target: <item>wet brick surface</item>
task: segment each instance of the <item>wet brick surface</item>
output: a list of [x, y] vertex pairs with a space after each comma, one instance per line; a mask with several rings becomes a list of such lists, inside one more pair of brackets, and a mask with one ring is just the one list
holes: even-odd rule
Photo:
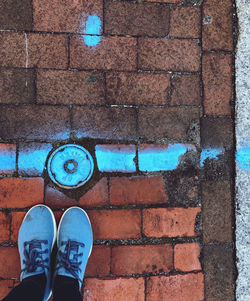
[[[72, 206], [79, 206], [88, 212], [93, 229], [94, 247], [88, 263], [82, 288], [83, 300], [122, 301], [193, 301], [234, 300], [235, 275], [234, 224], [234, 115], [234, 53], [233, 28], [234, 4], [228, 0], [159, 0], [137, 1], [86, 0], [68, 1], [24, 0], [19, 3], [9, 0], [0, 2], [0, 261], [0, 300], [20, 281], [20, 264], [17, 244], [19, 228], [28, 209], [42, 202], [53, 210], [57, 224], [65, 210]], [[56, 186], [49, 178], [46, 164], [51, 151], [67, 143], [85, 146], [94, 158], [95, 170], [89, 182], [81, 188], [68, 190]]]

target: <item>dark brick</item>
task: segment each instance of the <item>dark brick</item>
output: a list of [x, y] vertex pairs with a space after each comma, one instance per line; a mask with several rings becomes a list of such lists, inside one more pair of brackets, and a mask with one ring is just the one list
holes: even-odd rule
[[219, 49], [228, 50], [233, 50], [233, 30], [232, 7], [233, 3], [229, 0], [223, 0], [219, 1], [215, 0], [205, 0], [203, 3], [203, 17], [202, 40], [202, 44], [203, 50], [221, 50]]
[[230, 103], [232, 95], [232, 57], [230, 54], [220, 53], [207, 53], [203, 55], [202, 62], [202, 72], [204, 88], [204, 97], [203, 102], [204, 110], [204, 114], [209, 115], [231, 115], [231, 110]]
[[78, 71], [39, 70], [37, 77], [37, 100], [39, 103], [58, 104], [102, 104], [105, 102], [104, 97], [104, 81], [102, 73]]
[[218, 182], [212, 181], [202, 183], [202, 192], [203, 214], [203, 239], [204, 243], [207, 243], [215, 241], [220, 242], [232, 242], [232, 203], [231, 196], [230, 185], [228, 181]]
[[176, 106], [183, 105], [192, 105], [199, 106], [201, 102], [200, 91], [200, 76], [198, 75], [174, 75], [171, 80], [171, 91], [172, 89], [171, 96], [170, 105]]
[[96, 69], [104, 69], [111, 70], [109, 69], [124, 70], [136, 70], [136, 38], [128, 37], [103, 37], [102, 35], [100, 42], [95, 46], [89, 46], [84, 43], [83, 36], [72, 36], [70, 43], [71, 54], [70, 52], [70, 67], [73, 68]]
[[65, 208], [73, 206], [76, 206], [77, 204], [76, 200], [72, 199], [68, 197], [64, 194], [56, 189], [48, 186], [46, 186], [45, 191], [45, 204], [51, 208], [55, 209], [56, 208]]
[[74, 107], [72, 112], [73, 118], [73, 129], [78, 137], [104, 138], [115, 139], [134, 139], [136, 136], [136, 113], [135, 109], [131, 108], [116, 108], [98, 107], [94, 108], [82, 107]]
[[128, 73], [115, 72], [111, 73], [107, 73], [106, 77], [107, 89], [107, 99], [110, 104], [123, 104], [146, 105], [165, 105], [168, 101], [168, 97], [170, 86], [170, 74], [137, 73]]
[[201, 11], [199, 7], [171, 7], [171, 12], [170, 10], [171, 15], [170, 22], [170, 36], [189, 38], [199, 38], [201, 33], [201, 27], [200, 23], [201, 17]]
[[230, 300], [234, 300], [234, 275], [233, 277], [234, 269], [234, 261], [232, 248], [221, 245], [208, 245], [203, 247], [203, 258], [205, 277], [205, 285], [206, 289], [205, 292], [207, 301]]
[[26, 105], [22, 105], [18, 106], [1, 106], [0, 125], [0, 139], [15, 139], [19, 138], [34, 139], [50, 139], [55, 140], [62, 139], [66, 139], [69, 137], [70, 129], [69, 116], [69, 112], [68, 108], [64, 107], [48, 106]]
[[105, 16], [104, 20], [105, 24], [105, 33], [108, 34], [120, 35], [159, 36], [165, 36], [168, 34], [169, 14], [169, 9], [167, 6], [163, 6], [147, 3], [118, 2], [115, 2], [108, 0], [105, 9]]
[[188, 138], [188, 131], [192, 125], [192, 122], [199, 120], [199, 110], [195, 108], [186, 109], [182, 108], [139, 108], [139, 133], [140, 137], [144, 137], [149, 139], [166, 138], [174, 138], [182, 141], [187, 142]]
[[2, 29], [23, 30], [32, 30], [32, 5], [30, 0], [24, 0], [20, 1], [12, 0], [5, 0], [0, 2], [0, 28]]
[[31, 103], [34, 99], [35, 87], [34, 83], [35, 71], [31, 69], [0, 69], [0, 103], [16, 103], [14, 104], [23, 103]]
[[183, 71], [198, 71], [200, 66], [200, 48], [198, 45], [198, 41], [194, 40], [187, 40], [171, 39], [163, 38], [159, 39], [153, 38], [139, 38], [138, 47], [138, 65], [139, 69], [146, 70], [160, 70]]

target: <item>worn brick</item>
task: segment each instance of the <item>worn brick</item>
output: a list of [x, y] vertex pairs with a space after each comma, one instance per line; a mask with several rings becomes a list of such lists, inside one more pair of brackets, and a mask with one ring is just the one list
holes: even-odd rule
[[179, 6], [181, 7], [171, 7], [171, 11], [170, 12], [171, 16], [170, 21], [170, 33], [169, 31], [170, 36], [180, 37], [187, 38], [199, 38], [201, 33], [201, 11], [199, 7], [183, 7]]
[[184, 142], [191, 141], [189, 142], [193, 142], [188, 139], [188, 131], [194, 122], [197, 122], [199, 119], [199, 109], [197, 108], [140, 108], [139, 111], [138, 121], [139, 125], [139, 136], [150, 139], [163, 138], [175, 138], [183, 141]]
[[26, 55], [25, 48], [26, 50], [25, 41], [25, 34], [21, 33], [11, 32], [0, 32], [0, 46], [1, 44], [0, 53], [0, 66], [17, 67], [25, 67], [26, 65]]
[[205, 279], [206, 295], [206, 300], [210, 301], [223, 300], [234, 300], [234, 258], [232, 248], [221, 245], [208, 245], [204, 246], [203, 255]]
[[132, 238], [136, 238], [140, 237], [140, 223], [141, 223], [139, 210], [122, 210], [93, 210], [87, 211], [92, 225], [94, 237], [95, 240], [100, 239], [113, 239]]
[[223, 0], [219, 1], [213, 0], [205, 0], [203, 3], [203, 17], [202, 40], [202, 44], [203, 50], [233, 50], [233, 26], [232, 9], [233, 3], [229, 0]]
[[104, 20], [105, 24], [105, 33], [108, 34], [120, 35], [159, 36], [165, 36], [168, 34], [169, 18], [169, 8], [166, 6], [161, 6], [153, 4], [147, 3], [118, 2], [115, 2], [108, 0], [105, 9], [105, 16]]
[[147, 301], [157, 301], [161, 300], [168, 301], [200, 301], [204, 299], [204, 282], [202, 273], [195, 274], [192, 273], [184, 275], [164, 276], [155, 276], [150, 278], [147, 282]]
[[79, 202], [80, 206], [86, 207], [104, 206], [108, 205], [108, 183], [107, 178], [104, 177], [93, 187], [89, 190], [80, 198]]
[[0, 242], [8, 241], [9, 240], [10, 232], [10, 215], [6, 213], [2, 212], [0, 212]]
[[18, 138], [35, 139], [53, 139], [51, 140], [65, 139], [69, 138], [70, 131], [69, 110], [67, 107], [45, 106], [30, 105], [10, 106], [1, 106], [0, 124], [1, 122], [0, 135], [0, 139], [14, 139]]
[[0, 2], [0, 12], [1, 10], [0, 19], [0, 29], [25, 30], [32, 30], [32, 5], [30, 1], [28, 0], [18, 1], [18, 2], [14, 0], [6, 0]]
[[168, 244], [163, 245], [156, 245], [122, 246], [112, 247], [111, 273], [115, 275], [130, 274], [145, 274], [150, 273], [169, 272], [173, 269], [172, 256], [172, 246]]
[[76, 206], [77, 203], [76, 200], [70, 198], [63, 193], [58, 190], [48, 186], [46, 186], [45, 193], [45, 204], [51, 208], [65, 208], [73, 206]]
[[113, 205], [141, 204], [153, 204], [164, 203], [168, 200], [168, 196], [165, 190], [164, 182], [161, 176], [151, 176], [147, 177], [117, 177], [111, 178], [110, 183], [110, 203]]
[[95, 300], [110, 301], [115, 301], [119, 300], [126, 301], [145, 301], [144, 292], [144, 278], [116, 278], [108, 279], [92, 278], [85, 280], [84, 294], [83, 299], [85, 301]]
[[106, 77], [107, 91], [107, 99], [108, 103], [113, 104], [143, 105], [163, 105], [167, 104], [169, 100], [170, 80], [170, 74], [137, 73], [112, 72], [114, 73], [107, 73]]
[[203, 102], [204, 110], [204, 114], [209, 115], [231, 115], [231, 110], [230, 103], [232, 95], [232, 57], [230, 54], [220, 53], [207, 53], [203, 55], [202, 64], [202, 70], [204, 89], [204, 98]]
[[148, 2], [156, 2], [167, 3], [171, 3], [176, 4], [174, 3], [179, 3], [183, 0], [145, 0]]
[[196, 243], [186, 243], [182, 244], [179, 244], [175, 245], [174, 250], [174, 265], [175, 269], [180, 271], [185, 272], [196, 270], [201, 270], [201, 265], [199, 260], [200, 252], [200, 248], [198, 244]]
[[39, 70], [37, 77], [37, 99], [38, 103], [59, 104], [105, 104], [104, 93], [104, 77], [102, 73], [94, 72], [77, 71], [49, 70]]
[[85, 275], [86, 276], [94, 276], [109, 275], [110, 273], [111, 252], [111, 248], [107, 246], [103, 246], [95, 245], [93, 248], [91, 255], [87, 264]]
[[19, 257], [18, 248], [16, 247], [0, 247], [0, 264], [1, 268], [0, 273], [0, 277], [5, 278], [19, 278], [20, 272], [20, 261]]
[[72, 36], [70, 43], [71, 50], [70, 57], [70, 67], [74, 68], [97, 69], [101, 69], [132, 70], [136, 70], [136, 39], [129, 37], [101, 37], [98, 45], [94, 46], [87, 46], [84, 42], [83, 36]]
[[153, 38], [139, 38], [138, 45], [138, 65], [139, 69], [146, 70], [160, 70], [183, 71], [198, 71], [200, 66], [200, 49], [198, 45], [198, 41], [192, 40], [187, 40], [171, 39], [163, 38], [159, 39]]
[[4, 178], [0, 180], [0, 208], [23, 208], [31, 206], [36, 205], [43, 202], [43, 188], [44, 182], [42, 178], [32, 178], [26, 179], [22, 178]]
[[68, 1], [56, 0], [52, 1], [42, 0], [33, 0], [34, 12], [34, 26], [35, 30], [41, 31], [58, 32], [84, 32], [86, 28], [86, 22], [89, 15], [93, 15], [102, 18], [102, 9], [103, 9], [101, 0], [90, 0]]
[[133, 108], [118, 108], [96, 107], [93, 111], [93, 108], [87, 107], [77, 107], [75, 106], [72, 111], [72, 119], [73, 117], [72, 125], [73, 129], [78, 137], [104, 138], [109, 139], [134, 139], [136, 136], [136, 110]]
[[28, 67], [49, 68], [66, 68], [68, 63], [68, 55], [67, 36], [62, 34], [61, 35], [49, 34], [28, 34]]
[[16, 242], [18, 241], [18, 235], [19, 229], [21, 225], [25, 215], [28, 212], [12, 212], [11, 232], [11, 241]]
[[213, 241], [224, 242], [232, 242], [232, 203], [231, 196], [230, 185], [228, 181], [214, 182], [216, 181], [210, 181], [202, 183], [202, 192], [203, 214], [203, 239], [204, 243], [208, 243]]
[[16, 104], [23, 103], [29, 103], [33, 102], [34, 98], [35, 91], [34, 82], [35, 71], [30, 69], [0, 69], [0, 103], [5, 103], [7, 104], [12, 103]]
[[171, 80], [171, 96], [170, 105], [174, 106], [185, 105], [191, 105], [198, 106], [201, 104], [200, 89], [200, 76], [198, 75], [174, 75]]
[[0, 298], [1, 300], [8, 295], [8, 294], [13, 288], [13, 280], [0, 280]]
[[197, 234], [195, 231], [195, 222], [197, 214], [201, 212], [200, 207], [195, 207], [191, 208], [167, 208], [145, 209], [143, 211], [143, 232], [146, 236], [153, 237], [175, 237], [192, 236], [196, 236]]
[[64, 211], [53, 211], [54, 216], [56, 221], [57, 226], [59, 226], [59, 223], [61, 218], [64, 213]]
[[13, 173], [16, 169], [16, 146], [17, 145], [13, 144], [0, 143], [0, 158], [1, 156], [0, 165], [0, 174], [13, 174]]

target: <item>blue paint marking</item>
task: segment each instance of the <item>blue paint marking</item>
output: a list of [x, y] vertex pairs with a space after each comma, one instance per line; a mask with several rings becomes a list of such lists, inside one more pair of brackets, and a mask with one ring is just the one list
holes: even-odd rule
[[0, 172], [10, 172], [15, 170], [16, 166], [16, 157], [15, 153], [13, 154], [9, 153], [11, 154], [5, 153], [7, 154], [1, 154], [0, 157]]
[[250, 147], [246, 147], [238, 150], [236, 154], [236, 161], [242, 169], [248, 170], [249, 172], [250, 168]]
[[203, 168], [204, 164], [204, 163], [206, 159], [218, 159], [218, 156], [222, 154], [223, 152], [223, 150], [218, 148], [206, 148], [202, 150], [200, 158], [200, 164]]
[[84, 36], [83, 34], [84, 42], [89, 46], [96, 46], [100, 41], [100, 35], [99, 37], [101, 30], [101, 21], [99, 17], [97, 16], [89, 16], [86, 22], [86, 28]]
[[162, 145], [160, 146], [152, 146], [144, 147], [140, 150], [138, 155], [139, 159], [139, 170], [151, 172], [165, 170], [173, 170], [177, 167], [180, 162], [181, 156], [185, 154], [189, 150], [195, 150], [194, 146], [182, 144], [173, 144], [168, 146], [167, 145], [165, 149]]

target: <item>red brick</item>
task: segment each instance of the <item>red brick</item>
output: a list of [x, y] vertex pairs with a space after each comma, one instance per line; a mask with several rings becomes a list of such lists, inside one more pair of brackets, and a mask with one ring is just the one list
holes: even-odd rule
[[142, 204], [150, 204], [165, 203], [168, 199], [165, 189], [164, 182], [161, 176], [150, 176], [148, 177], [119, 177], [111, 178], [110, 183], [110, 201], [112, 205]]
[[207, 53], [203, 55], [202, 64], [202, 70], [204, 89], [204, 99], [203, 103], [204, 107], [204, 114], [209, 115], [231, 115], [231, 110], [230, 103], [232, 95], [232, 57], [230, 54], [220, 53]]
[[11, 241], [16, 242], [18, 241], [18, 235], [19, 229], [21, 225], [25, 215], [28, 212], [12, 212], [12, 216], [11, 231]]
[[202, 46], [203, 50], [221, 50], [219, 49], [228, 50], [233, 50], [233, 28], [232, 5], [233, 7], [232, 1], [228, 0], [223, 0], [219, 1], [213, 0], [205, 0], [203, 3], [203, 17], [202, 40]]
[[0, 53], [0, 66], [24, 67], [25, 67], [26, 62], [25, 41], [25, 36], [23, 33], [7, 32], [0, 32], [0, 46], [1, 44]]
[[61, 104], [105, 104], [104, 95], [104, 79], [102, 73], [78, 71], [39, 70], [37, 77], [37, 99], [38, 103]]
[[56, 221], [57, 226], [58, 226], [61, 218], [64, 212], [65, 211], [53, 211], [54, 216]]
[[161, 6], [153, 4], [147, 3], [118, 2], [115, 2], [108, 0], [105, 9], [105, 34], [122, 35], [136, 35], [143, 36], [141, 35], [152, 36], [165, 36], [168, 34], [169, 16], [169, 8], [166, 6]]
[[13, 280], [0, 280], [0, 298], [1, 300], [8, 295], [8, 294], [13, 288]]
[[193, 208], [168, 208], [146, 209], [143, 210], [143, 231], [146, 236], [157, 237], [175, 237], [192, 236], [196, 236], [195, 229], [195, 222], [197, 214], [201, 212], [201, 210], [198, 206]]
[[175, 245], [174, 250], [174, 265], [175, 269], [180, 271], [185, 272], [196, 270], [201, 270], [201, 265], [199, 260], [200, 252], [200, 248], [198, 244], [196, 243], [186, 243], [182, 244], [179, 244]]
[[108, 185], [107, 178], [102, 178], [98, 183], [80, 198], [79, 202], [80, 206], [87, 207], [94, 206], [92, 207], [99, 206], [103, 206], [108, 205]]
[[185, 143], [188, 139], [189, 142], [194, 142], [189, 140], [189, 129], [194, 126], [192, 124], [199, 121], [199, 108], [150, 108], [144, 107], [139, 109], [138, 123], [139, 125], [139, 136], [150, 139], [165, 138], [173, 138], [181, 140]]
[[150, 245], [128, 246], [118, 246], [112, 248], [111, 273], [115, 275], [130, 274], [145, 274], [150, 273], [169, 272], [173, 269], [172, 256], [172, 246], [168, 244], [164, 245]]
[[95, 245], [93, 248], [92, 252], [87, 265], [86, 269], [85, 276], [92, 276], [109, 275], [110, 273], [111, 252], [111, 251], [110, 247], [106, 246], [102, 246]]
[[28, 67], [49, 68], [66, 68], [68, 61], [68, 54], [67, 37], [66, 35], [44, 34], [28, 34]]
[[110, 104], [117, 104], [140, 105], [164, 105], [168, 103], [168, 98], [170, 87], [170, 74], [137, 73], [127, 73], [116, 72], [112, 73], [107, 73], [106, 77], [107, 91], [107, 99]]
[[173, 4], [182, 2], [182, 0], [145, 0], [148, 2], [154, 2], [169, 3], [173, 3]]
[[34, 0], [33, 4], [34, 8], [34, 29], [38, 31], [61, 32], [84, 32], [85, 28], [85, 24], [89, 15], [94, 15], [100, 18], [102, 17], [102, 0], [90, 0], [68, 1], [56, 0], [52, 1], [42, 0]]
[[139, 238], [140, 236], [140, 214], [139, 210], [93, 210], [87, 211], [92, 225], [94, 237], [95, 240], [100, 239], [106, 239]]
[[16, 146], [17, 145], [13, 144], [0, 143], [0, 155], [1, 159], [0, 164], [0, 174], [12, 174], [16, 169]]
[[204, 281], [202, 273], [192, 274], [169, 276], [156, 276], [152, 277], [148, 280], [147, 287], [147, 301], [157, 301], [161, 300], [168, 301], [200, 301], [204, 299]]
[[187, 38], [198, 38], [200, 37], [201, 29], [201, 11], [199, 7], [171, 7], [171, 11], [170, 12], [171, 16], [170, 21], [170, 36], [180, 37]]
[[0, 208], [23, 208], [39, 204], [43, 202], [43, 188], [44, 182], [42, 178], [31, 178], [27, 179], [15, 178], [4, 178], [0, 180]]
[[0, 264], [1, 268], [0, 273], [0, 277], [5, 278], [19, 278], [21, 270], [20, 267], [20, 262], [18, 248], [16, 247], [0, 247]]
[[10, 230], [10, 215], [3, 212], [0, 212], [0, 242], [6, 241], [9, 240]]
[[85, 282], [83, 301], [99, 300], [106, 301], [132, 301], [130, 300], [137, 301], [145, 301], [144, 292], [144, 278], [119, 278], [105, 279], [93, 278], [91, 279], [86, 279]]
[[200, 66], [200, 48], [198, 45], [198, 41], [194, 40], [184, 40], [161, 38], [162, 39], [150, 38], [139, 38], [138, 47], [138, 63], [139, 69], [146, 70], [160, 70], [183, 71], [198, 71]]
[[201, 102], [200, 91], [200, 76], [198, 75], [174, 75], [171, 80], [171, 96], [170, 105], [174, 106], [185, 105], [190, 105], [199, 106]]
[[51, 187], [47, 186], [45, 190], [45, 204], [51, 208], [65, 208], [73, 206], [76, 206], [77, 203], [76, 200], [72, 199], [56, 189], [55, 189]]
[[136, 70], [136, 39], [129, 37], [102, 37], [98, 45], [94, 46], [87, 46], [84, 42], [83, 36], [72, 36], [70, 43], [71, 50], [70, 57], [70, 66], [73, 68], [98, 69], [103, 69], [132, 70]]

